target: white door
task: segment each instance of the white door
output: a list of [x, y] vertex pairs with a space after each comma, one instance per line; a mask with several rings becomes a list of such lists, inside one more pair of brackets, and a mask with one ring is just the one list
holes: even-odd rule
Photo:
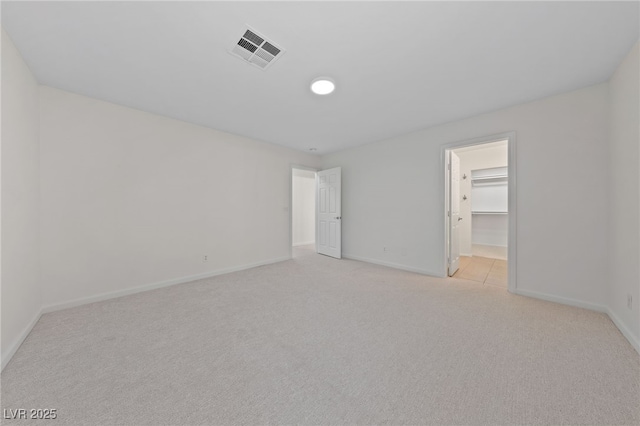
[[331, 169], [317, 172], [317, 204], [318, 212], [316, 220], [317, 222], [317, 252], [326, 255], [337, 258], [341, 258], [341, 167]]
[[459, 226], [460, 216], [460, 161], [458, 156], [454, 153], [450, 151], [449, 174], [449, 250], [448, 257], [449, 261], [448, 270], [448, 275], [452, 277], [459, 268], [460, 246]]

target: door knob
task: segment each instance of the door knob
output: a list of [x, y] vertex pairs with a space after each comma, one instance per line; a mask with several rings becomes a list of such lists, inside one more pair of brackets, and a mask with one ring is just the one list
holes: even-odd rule
[[458, 221], [460, 221], [464, 219], [462, 217], [458, 217]]
[[334, 218], [338, 220], [339, 220], [342, 218], [339, 216], [337, 217]]

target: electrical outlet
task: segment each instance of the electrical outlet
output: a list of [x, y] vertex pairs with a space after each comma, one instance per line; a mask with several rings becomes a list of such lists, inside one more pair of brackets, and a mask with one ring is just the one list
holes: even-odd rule
[[385, 252], [389, 252], [389, 248], [385, 246], [383, 248], [384, 253]]
[[203, 263], [207, 263], [208, 261], [208, 256], [206, 253], [204, 256], [203, 254], [202, 261]]
[[632, 296], [631, 294], [627, 294], [627, 306], [631, 311], [633, 304]]

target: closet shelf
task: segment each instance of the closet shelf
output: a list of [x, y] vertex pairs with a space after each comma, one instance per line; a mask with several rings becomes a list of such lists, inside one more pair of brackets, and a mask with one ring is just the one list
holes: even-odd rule
[[498, 174], [496, 175], [480, 176], [476, 177], [472, 177], [472, 180], [478, 180], [497, 179], [507, 179], [508, 177], [508, 175], [502, 174]]
[[473, 211], [470, 213], [475, 214], [487, 214], [491, 215], [492, 214], [499, 215], [503, 214], [505, 215], [509, 213], [506, 211]]
[[493, 184], [491, 183], [500, 184], [507, 184], [508, 182], [508, 177], [506, 176], [489, 176], [485, 177], [480, 177], [472, 178], [471, 183], [472, 181], [472, 185], [481, 184]]

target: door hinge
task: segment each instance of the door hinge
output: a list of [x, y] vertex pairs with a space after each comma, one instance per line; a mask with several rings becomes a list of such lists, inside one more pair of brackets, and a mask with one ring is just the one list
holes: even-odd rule
[[447, 214], [448, 217], [450, 217], [450, 211], [448, 211]]

